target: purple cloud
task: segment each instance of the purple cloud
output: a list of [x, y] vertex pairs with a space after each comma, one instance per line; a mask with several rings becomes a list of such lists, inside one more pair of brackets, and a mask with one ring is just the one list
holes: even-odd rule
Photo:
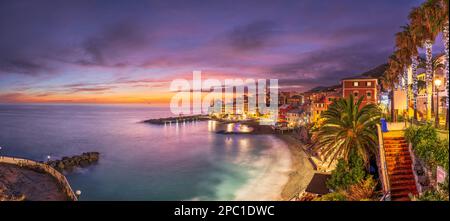
[[[188, 75], [194, 70], [204, 70], [204, 76], [223, 76], [265, 78], [278, 78], [283, 85], [304, 90], [315, 86], [336, 84], [341, 78], [358, 74], [384, 63], [393, 49], [395, 32], [400, 31], [400, 26], [406, 23], [409, 10], [422, 2], [402, 0], [359, 1], [341, 0], [330, 2], [306, 0], [302, 1], [219, 1], [209, 2], [187, 1], [95, 1], [58, 1], [54, 0], [24, 1], [5, 0], [0, 2], [0, 79], [0, 89], [12, 93], [14, 88], [26, 86], [30, 92], [37, 88], [45, 90], [42, 76], [53, 83], [46, 90], [61, 93], [71, 88], [78, 92], [110, 92], [113, 87], [131, 86], [135, 87], [162, 86], [174, 78]], [[435, 46], [436, 50], [441, 50], [443, 46]]]

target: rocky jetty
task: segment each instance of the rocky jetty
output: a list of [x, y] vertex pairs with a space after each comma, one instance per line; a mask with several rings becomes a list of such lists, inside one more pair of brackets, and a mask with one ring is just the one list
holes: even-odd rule
[[58, 160], [50, 161], [46, 162], [46, 164], [52, 167], [61, 172], [64, 171], [72, 171], [74, 168], [79, 167], [86, 167], [90, 165], [98, 162], [100, 153], [96, 152], [86, 152], [88, 153], [83, 153], [80, 155], [78, 155], [70, 157], [63, 157], [62, 159]]
[[172, 117], [155, 119], [151, 119], [143, 121], [143, 123], [157, 124], [160, 125], [175, 123], [179, 123], [195, 121], [203, 121], [211, 119], [206, 115], [192, 115], [190, 116], [186, 116]]

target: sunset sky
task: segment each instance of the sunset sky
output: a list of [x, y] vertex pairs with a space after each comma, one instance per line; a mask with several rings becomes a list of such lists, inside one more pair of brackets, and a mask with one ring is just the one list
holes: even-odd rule
[[[337, 84], [341, 78], [357, 75], [385, 62], [394, 48], [394, 36], [407, 21], [407, 16], [412, 7], [419, 5], [422, 1], [403, 0], [365, 1], [344, 0], [310, 1], [127, 1], [91, 1], [0, 0], [0, 103], [20, 102], [97, 103], [165, 103], [170, 99], [169, 86], [172, 79], [179, 78], [191, 79], [193, 70], [202, 70], [204, 78], [278, 78], [282, 89], [304, 91], [316, 86]], [[435, 47], [434, 52], [443, 52], [440, 41]]]

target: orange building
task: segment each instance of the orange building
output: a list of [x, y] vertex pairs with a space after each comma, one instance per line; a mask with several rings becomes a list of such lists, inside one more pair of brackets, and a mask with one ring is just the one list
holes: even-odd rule
[[342, 97], [342, 93], [336, 92], [332, 93], [330, 93], [326, 95], [325, 99], [326, 99], [325, 101], [327, 109], [328, 109], [328, 106], [332, 104], [335, 100], [340, 98]]
[[378, 103], [378, 80], [375, 78], [370, 78], [359, 77], [355, 78], [347, 78], [342, 80], [342, 94], [344, 98], [348, 98], [352, 93], [356, 99], [358, 99], [362, 96], [365, 96], [362, 103], [363, 106], [368, 103]]
[[287, 120], [286, 121], [287, 112], [292, 109], [293, 109], [293, 106], [289, 104], [285, 104], [279, 107], [278, 116], [279, 114], [278, 119], [278, 121], [281, 122], [286, 122]]
[[317, 122], [320, 118], [320, 116], [323, 111], [327, 110], [326, 97], [324, 96], [320, 98], [319, 98], [312, 102], [311, 109], [311, 121], [313, 122]]
[[294, 106], [298, 106], [302, 104], [303, 104], [303, 97], [300, 95], [292, 95], [291, 97], [287, 98], [287, 104], [293, 105]]

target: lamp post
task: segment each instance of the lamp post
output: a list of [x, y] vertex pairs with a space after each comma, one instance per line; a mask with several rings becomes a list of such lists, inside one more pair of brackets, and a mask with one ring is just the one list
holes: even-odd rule
[[439, 86], [441, 85], [441, 81], [440, 79], [436, 79], [434, 82], [436, 88], [437, 100], [436, 105], [435, 122], [435, 127], [438, 128], [439, 126], [439, 122], [440, 124], [439, 119]]
[[81, 194], [82, 194], [81, 190], [77, 190], [76, 189], [75, 194], [78, 200], [79, 199], [80, 199]]

